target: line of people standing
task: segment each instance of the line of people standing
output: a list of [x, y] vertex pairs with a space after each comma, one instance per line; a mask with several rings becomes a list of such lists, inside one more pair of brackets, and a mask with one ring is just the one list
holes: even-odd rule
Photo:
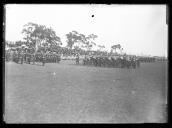
[[139, 59], [138, 59], [134, 57], [114, 57], [110, 56], [112, 57], [108, 56], [110, 57], [106, 56], [85, 56], [85, 58], [83, 60], [83, 65], [92, 65], [98, 67], [106, 67], [121, 68], [135, 68], [140, 67], [140, 63]]
[[5, 60], [8, 61], [13, 61], [17, 63], [23, 64], [24, 62], [30, 64], [31, 64], [31, 61], [34, 65], [36, 61], [37, 62], [43, 63], [42, 64], [44, 67], [45, 63], [59, 63], [61, 59], [59, 55], [54, 53], [55, 54], [50, 53], [46, 54], [47, 53], [43, 53], [39, 52], [41, 53], [32, 54], [28, 52], [18, 51], [6, 51], [5, 56]]

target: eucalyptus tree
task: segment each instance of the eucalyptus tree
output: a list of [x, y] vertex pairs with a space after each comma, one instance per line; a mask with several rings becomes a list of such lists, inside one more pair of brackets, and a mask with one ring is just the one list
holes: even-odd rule
[[[83, 34], [79, 33], [76, 31], [71, 31], [73, 32], [68, 32], [70, 33], [66, 34], [67, 40], [67, 47], [71, 48], [72, 49], [74, 45], [74, 47], [75, 49], [79, 47], [80, 48], [85, 48], [89, 51], [90, 51], [92, 47], [96, 45], [96, 43], [94, 41], [96, 37], [97, 39], [97, 35], [91, 34], [87, 36]], [[78, 45], [76, 48], [75, 44], [79, 44]]]
[[85, 44], [88, 51], [90, 51], [94, 45], [95, 47], [96, 45], [95, 41], [94, 43], [95, 40], [98, 36], [94, 34], [91, 34], [86, 37], [86, 41]]
[[82, 41], [82, 37], [83, 39], [82, 35], [81, 35], [76, 31], [71, 31], [73, 32], [68, 32], [70, 33], [66, 34], [67, 40], [67, 47], [71, 48], [71, 50], [74, 44], [79, 42]]
[[103, 45], [97, 45], [99, 49], [99, 51], [101, 51], [106, 47]]
[[34, 49], [35, 53], [34, 51], [35, 55], [36, 53], [40, 47], [47, 47], [45, 46], [49, 47], [56, 46], [62, 44], [61, 41], [60, 37], [57, 36], [55, 32], [51, 27], [49, 28], [44, 25], [37, 25], [39, 24], [29, 22], [28, 24], [24, 25], [24, 27], [22, 31], [22, 32], [24, 35], [24, 39], [27, 43], [28, 46]]
[[111, 47], [111, 51], [112, 53], [114, 49], [115, 51], [116, 54], [116, 49], [120, 49], [119, 50], [121, 49], [121, 45], [119, 44], [115, 45], [112, 45]]

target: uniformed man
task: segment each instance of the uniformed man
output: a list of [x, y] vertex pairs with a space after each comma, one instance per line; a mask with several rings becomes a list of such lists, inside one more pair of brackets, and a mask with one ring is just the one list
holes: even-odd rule
[[20, 49], [18, 52], [18, 61], [19, 63], [19, 60], [21, 65], [23, 61], [22, 52]]
[[79, 64], [79, 54], [77, 54], [76, 57], [76, 64]]
[[42, 53], [42, 63], [43, 67], [45, 64], [45, 60], [46, 58], [45, 53]]
[[24, 56], [23, 50], [20, 55], [21, 64], [23, 64]]
[[83, 65], [86, 65], [86, 54], [83, 60]]
[[35, 64], [36, 57], [35, 53], [32, 58], [33, 60], [33, 64]]
[[135, 59], [133, 56], [131, 60], [132, 66], [134, 69], [136, 68], [136, 64]]
[[140, 67], [140, 61], [137, 57], [136, 59], [137, 67]]

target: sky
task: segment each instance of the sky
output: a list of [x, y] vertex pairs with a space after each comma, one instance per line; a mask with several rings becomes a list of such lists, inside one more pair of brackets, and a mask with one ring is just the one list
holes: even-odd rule
[[[5, 40], [11, 41], [15, 41], [22, 40], [24, 35], [21, 34], [24, 25], [30, 22], [48, 26], [46, 27], [51, 27], [61, 39], [64, 47], [66, 44], [66, 34], [74, 30], [80, 33], [87, 35], [91, 34], [95, 34], [99, 37], [94, 41], [99, 45], [103, 45], [107, 48], [104, 50], [110, 51], [111, 46], [115, 44], [121, 44], [124, 50], [122, 51], [128, 54], [144, 55], [159, 56], [167, 56], [168, 42], [167, 44], [168, 34], [168, 27], [166, 23], [166, 5], [121, 5], [115, 4], [113, 5], [94, 4], [72, 4], [68, 5], [58, 4], [40, 4], [29, 4], [8, 4], [4, 6], [6, 10], [5, 17]], [[94, 17], [91, 16], [94, 15]]]

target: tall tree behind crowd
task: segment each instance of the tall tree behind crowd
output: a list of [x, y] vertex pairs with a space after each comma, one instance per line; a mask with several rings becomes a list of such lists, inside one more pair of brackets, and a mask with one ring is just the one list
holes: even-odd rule
[[115, 55], [116, 53], [117, 55], [117, 51], [116, 50], [119, 49], [120, 50], [121, 49], [121, 45], [119, 44], [115, 45], [112, 45], [111, 48], [111, 52], [112, 54], [115, 49]]
[[78, 44], [78, 46], [76, 47], [85, 48], [88, 50], [92, 50], [90, 49], [95, 45], [96, 45], [94, 41], [95, 39], [96, 37], [97, 39], [97, 35], [91, 34], [87, 36], [86, 36], [83, 34], [79, 33], [76, 31], [71, 31], [73, 32], [68, 32], [70, 33], [66, 34], [67, 40], [67, 47], [68, 47], [72, 49], [75, 44]]
[[35, 23], [29, 23], [25, 25], [24, 26], [24, 27], [22, 31], [22, 32], [24, 35], [24, 40], [26, 40], [27, 44], [29, 47], [34, 49], [35, 53], [36, 53], [39, 48], [42, 47], [49, 47], [56, 46], [61, 44], [61, 40], [60, 37], [57, 36], [55, 32], [51, 27], [49, 28], [48, 28], [44, 25], [39, 25]]
[[67, 47], [72, 49], [74, 45], [74, 44], [83, 42], [83, 39], [84, 35], [82, 34], [80, 34], [76, 31], [71, 31], [73, 32], [68, 32], [70, 33], [66, 34], [67, 40]]
[[97, 46], [96, 45], [95, 41], [94, 43], [95, 39], [96, 38], [99, 36], [92, 34], [91, 34], [87, 36], [86, 39], [85, 47], [86, 47], [89, 52], [91, 50], [93, 46]]

